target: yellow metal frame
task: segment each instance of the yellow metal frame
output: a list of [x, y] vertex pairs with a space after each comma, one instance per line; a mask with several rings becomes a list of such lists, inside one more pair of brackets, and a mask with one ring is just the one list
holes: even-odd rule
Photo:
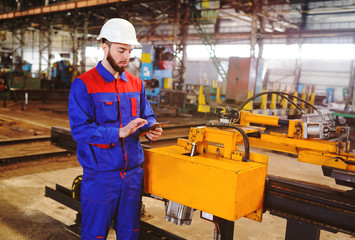
[[[312, 139], [304, 139], [303, 136], [302, 120], [289, 120], [288, 134], [276, 133], [265, 134], [261, 133], [259, 138], [249, 137], [249, 141], [251, 146], [272, 150], [294, 154], [298, 154], [298, 160], [304, 162], [341, 169], [355, 172], [355, 155], [353, 154], [344, 152], [345, 147], [345, 143], [339, 143], [326, 140]], [[278, 126], [279, 117], [269, 116], [251, 113], [242, 111], [240, 118], [240, 126], [250, 126], [251, 123], [268, 125], [273, 126]]]

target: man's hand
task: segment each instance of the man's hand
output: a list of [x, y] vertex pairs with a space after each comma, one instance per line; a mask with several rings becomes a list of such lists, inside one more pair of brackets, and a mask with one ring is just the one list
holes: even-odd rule
[[121, 128], [120, 128], [119, 132], [119, 136], [120, 138], [124, 138], [130, 135], [135, 132], [138, 128], [140, 128], [146, 124], [149, 123], [144, 119], [140, 118], [136, 118], [128, 123], [125, 127]]
[[[161, 135], [163, 131], [163, 130], [160, 126], [155, 128], [151, 130], [149, 130], [146, 134], [146, 135], [151, 141], [155, 141], [158, 140], [158, 139]], [[151, 125], [154, 126], [154, 125], [155, 124]]]

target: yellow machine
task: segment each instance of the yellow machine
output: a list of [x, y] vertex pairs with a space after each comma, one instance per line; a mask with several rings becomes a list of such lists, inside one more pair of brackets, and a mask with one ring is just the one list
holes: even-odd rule
[[[263, 199], [267, 169], [268, 156], [239, 150], [237, 143], [243, 141], [243, 136], [239, 131], [228, 127], [221, 129], [212, 127], [191, 128], [188, 140], [179, 139], [176, 146], [170, 146], [145, 150], [145, 192], [203, 211], [228, 220], [233, 221], [241, 217], [246, 216], [255, 220], [261, 221]], [[241, 130], [246, 133], [258, 132], [263, 128], [256, 127], [246, 127]]]
[[[197, 209], [215, 216], [232, 221], [244, 216], [254, 220], [261, 221], [262, 217], [264, 192], [267, 173], [268, 156], [249, 152], [250, 146], [274, 150], [298, 155], [298, 160], [322, 166], [325, 175], [335, 178], [338, 184], [354, 187], [355, 183], [355, 155], [349, 152], [349, 127], [334, 127], [322, 117], [322, 121], [314, 122], [298, 120], [284, 120], [278, 117], [253, 114], [240, 109], [251, 100], [247, 99], [239, 109], [217, 109], [219, 121], [210, 122], [205, 126], [190, 128], [189, 139], [179, 139], [176, 146], [170, 146], [145, 150], [145, 192], [170, 200], [167, 214], [169, 215], [170, 202], [177, 204], [167, 220], [173, 217], [173, 222], [180, 224], [178, 212], [191, 213], [191, 209], [180, 210], [184, 207]], [[287, 126], [287, 132], [265, 134], [263, 126], [254, 126], [250, 124], [278, 126], [282, 125]], [[336, 134], [338, 141], [329, 141], [329, 137]], [[244, 146], [244, 150], [240, 150], [239, 146]], [[300, 107], [295, 104], [296, 108], [301, 111]], [[290, 100], [287, 96], [283, 95], [286, 99]]]

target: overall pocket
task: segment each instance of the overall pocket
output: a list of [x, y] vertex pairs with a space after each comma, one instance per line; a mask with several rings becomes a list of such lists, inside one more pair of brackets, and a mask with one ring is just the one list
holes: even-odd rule
[[119, 105], [118, 98], [116, 93], [96, 93], [94, 97], [95, 113], [96, 123], [100, 125], [106, 123], [113, 123], [118, 121], [119, 119], [119, 113], [118, 109]]

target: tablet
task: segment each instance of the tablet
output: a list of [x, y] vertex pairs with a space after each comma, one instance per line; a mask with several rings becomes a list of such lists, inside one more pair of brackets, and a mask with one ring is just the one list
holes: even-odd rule
[[145, 132], [152, 130], [156, 129], [155, 128], [164, 126], [169, 123], [170, 123], [170, 121], [166, 121], [164, 122], [158, 122], [154, 124], [154, 125], [149, 127]]

